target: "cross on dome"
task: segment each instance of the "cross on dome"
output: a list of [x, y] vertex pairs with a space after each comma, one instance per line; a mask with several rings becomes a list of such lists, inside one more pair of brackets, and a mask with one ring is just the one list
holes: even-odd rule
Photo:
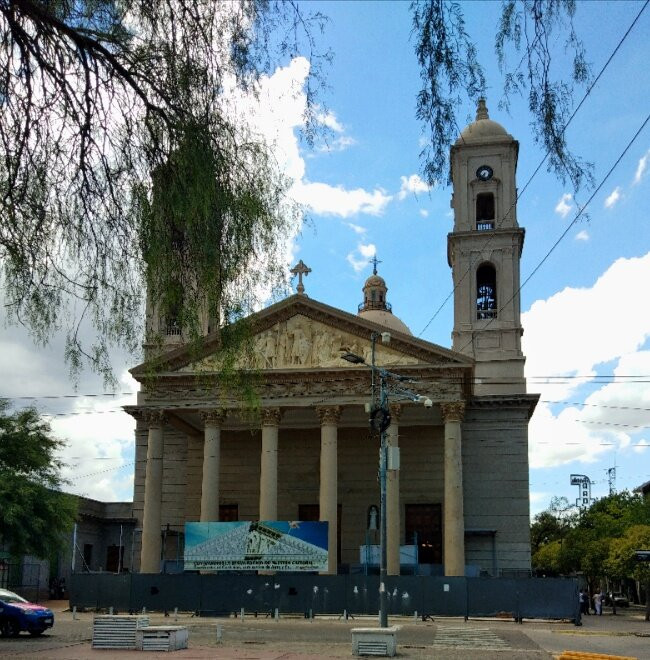
[[370, 263], [374, 264], [373, 265], [373, 274], [377, 276], [377, 264], [383, 262], [380, 260], [378, 260], [376, 254], [375, 254], [371, 260], [370, 258]]

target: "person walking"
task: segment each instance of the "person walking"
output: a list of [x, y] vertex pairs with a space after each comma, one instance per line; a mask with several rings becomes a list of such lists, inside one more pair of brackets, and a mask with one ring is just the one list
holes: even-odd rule
[[593, 598], [594, 604], [594, 608], [596, 615], [602, 615], [602, 601], [603, 597], [600, 589], [597, 589], [595, 594]]

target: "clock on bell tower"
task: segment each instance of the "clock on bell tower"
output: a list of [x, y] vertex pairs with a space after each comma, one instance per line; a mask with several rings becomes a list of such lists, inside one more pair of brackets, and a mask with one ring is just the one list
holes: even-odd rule
[[484, 98], [479, 99], [476, 120], [465, 128], [451, 149], [452, 206], [454, 214], [454, 229], [448, 235], [448, 261], [451, 268], [454, 286], [454, 326], [452, 334], [453, 349], [475, 359], [475, 391], [476, 395], [525, 393], [524, 356], [521, 350], [522, 327], [520, 317], [520, 259], [524, 241], [524, 231], [517, 223], [517, 192], [515, 178], [519, 143], [498, 123], [490, 119]]

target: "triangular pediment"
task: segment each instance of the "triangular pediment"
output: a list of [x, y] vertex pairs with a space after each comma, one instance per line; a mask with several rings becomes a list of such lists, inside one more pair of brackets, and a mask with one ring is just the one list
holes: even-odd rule
[[[278, 322], [254, 336], [252, 356], [244, 356], [234, 364], [237, 368], [276, 369], [338, 368], [358, 366], [342, 359], [341, 354], [348, 352], [362, 357], [370, 365], [372, 358], [372, 348], [371, 341], [311, 318], [303, 314], [297, 314]], [[407, 365], [425, 364], [423, 360], [377, 342], [375, 352], [375, 365], [380, 366]], [[179, 369], [184, 372], [195, 372], [214, 371], [220, 367], [220, 359], [216, 353]]]
[[[387, 345], [377, 340], [375, 348], [375, 365], [386, 367], [430, 365], [469, 368], [473, 363], [471, 359], [450, 350], [331, 307], [302, 295], [294, 295], [248, 318], [252, 333], [251, 351], [236, 360], [234, 366], [241, 369], [278, 370], [302, 370], [332, 368], [343, 369], [357, 366], [340, 358], [344, 351], [361, 356], [369, 364], [372, 359], [371, 335], [389, 330], [392, 337]], [[163, 357], [163, 371], [191, 374], [219, 371], [223, 364], [219, 349], [218, 336], [207, 337], [198, 356], [182, 346]], [[142, 364], [132, 370], [134, 377], [147, 372], [147, 364]]]

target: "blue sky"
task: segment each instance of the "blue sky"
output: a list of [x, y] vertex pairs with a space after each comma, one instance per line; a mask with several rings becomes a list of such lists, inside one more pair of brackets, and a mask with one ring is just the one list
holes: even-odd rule
[[[415, 97], [420, 84], [407, 2], [309, 2], [309, 9], [320, 9], [331, 18], [320, 42], [334, 51], [320, 120], [332, 129], [330, 139], [309, 150], [299, 140], [306, 60], [297, 58], [264, 82], [261, 100], [239, 99], [261, 132], [276, 145], [278, 158], [293, 183], [292, 194], [307, 207], [308, 219], [287, 238], [287, 263], [303, 259], [313, 270], [305, 281], [307, 295], [331, 305], [355, 313], [373, 253], [380, 259], [379, 272], [386, 280], [393, 309], [415, 335], [449, 348], [452, 324], [451, 283], [445, 239], [453, 224], [449, 203], [452, 189], [443, 184], [428, 190], [420, 178], [421, 127], [415, 118]], [[588, 207], [589, 219], [580, 219], [523, 289], [521, 294], [529, 391], [541, 393], [541, 401], [530, 426], [531, 511], [543, 510], [555, 494], [574, 500], [578, 489], [568, 483], [570, 473], [586, 474], [595, 482], [592, 493], [596, 498], [607, 493], [606, 469], [617, 465], [617, 489], [632, 488], [650, 478], [650, 312], [647, 303], [650, 278], [650, 232], [647, 221], [650, 186], [650, 127], [645, 127]], [[644, 12], [568, 129], [569, 144], [585, 159], [594, 163], [595, 181], [599, 184], [643, 123], [650, 108], [649, 56], [650, 8]], [[115, 408], [128, 398], [80, 397], [67, 400], [37, 398], [35, 402], [45, 412], [57, 413], [53, 427], [71, 442], [66, 457], [75, 490], [100, 499], [131, 498], [133, 449], [130, 418]], [[464, 4], [468, 31], [474, 38], [488, 78], [487, 101], [491, 118], [500, 122], [520, 143], [517, 179], [521, 190], [545, 155], [533, 141], [525, 100], [514, 100], [509, 114], [498, 109], [502, 86], [492, 42], [500, 6], [499, 2]], [[570, 189], [542, 168], [519, 198], [518, 219], [527, 232], [521, 266], [522, 281], [530, 275], [578, 212]], [[6, 374], [4, 394], [30, 396], [75, 394], [66, 376], [58, 338], [50, 349], [34, 348], [21, 328], [8, 328], [0, 336], [0, 371]], [[643, 5], [638, 2], [579, 2], [576, 21], [595, 74], [600, 70]], [[84, 373], [78, 393], [101, 393], [100, 382]], [[468, 102], [457, 109], [460, 129], [474, 117], [475, 107]], [[114, 364], [118, 373], [137, 361], [116, 351]], [[584, 190], [576, 201], [583, 205], [592, 193]], [[123, 392], [134, 387], [125, 375]], [[562, 41], [556, 41], [557, 55], [562, 58]]]

